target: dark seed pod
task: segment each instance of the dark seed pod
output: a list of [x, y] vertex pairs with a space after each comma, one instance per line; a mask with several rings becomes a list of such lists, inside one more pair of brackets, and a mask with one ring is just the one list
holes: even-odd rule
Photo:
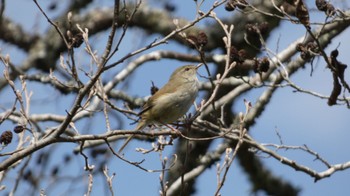
[[269, 68], [270, 64], [269, 59], [266, 57], [264, 57], [260, 62], [259, 70], [262, 72], [267, 72]]
[[150, 89], [151, 93], [151, 95], [154, 95], [159, 89], [159, 88], [155, 86], [153, 81], [152, 80], [152, 85]]
[[80, 31], [79, 33], [75, 34], [73, 38], [72, 39], [72, 46], [76, 48], [79, 48], [80, 46], [83, 42], [83, 35]]
[[230, 12], [235, 10], [236, 6], [232, 1], [230, 1], [226, 3], [225, 6], [225, 10]]
[[266, 22], [264, 22], [258, 25], [260, 26], [258, 27], [260, 31], [261, 34], [266, 34], [268, 32], [269, 28], [269, 24]]
[[8, 130], [8, 131], [3, 132], [0, 137], [0, 143], [3, 145], [7, 145], [11, 143], [13, 136], [12, 132]]
[[332, 59], [333, 58], [337, 58], [338, 54], [339, 56], [339, 51], [336, 49], [332, 51], [331, 54]]
[[24, 131], [25, 127], [22, 125], [17, 125], [19, 126], [15, 126], [13, 131], [18, 134]]
[[176, 6], [174, 4], [167, 2], [164, 6], [165, 10], [170, 11], [168, 12], [172, 12], [176, 11]]
[[248, 55], [247, 54], [246, 50], [242, 49], [238, 51], [239, 59], [239, 63], [243, 63], [247, 58]]
[[188, 45], [192, 48], [196, 48], [197, 45], [198, 47], [198, 40], [196, 36], [192, 35], [188, 35], [186, 39]]
[[201, 31], [198, 35], [197, 37], [198, 43], [200, 46], [205, 46], [208, 42], [208, 38], [206, 34], [204, 33], [206, 32]]
[[249, 4], [245, 1], [247, 0], [236, 0], [236, 3], [235, 3], [238, 8], [242, 10], [244, 10], [248, 5]]
[[316, 0], [316, 6], [318, 10], [322, 11], [326, 11], [327, 9], [327, 2], [324, 0]]
[[238, 62], [239, 62], [240, 58], [238, 51], [233, 45], [230, 50], [230, 62], [235, 62], [233, 61]]
[[254, 73], [258, 73], [259, 71], [259, 63], [258, 59], [254, 58], [253, 61], [254, 59], [254, 64], [253, 69]]
[[252, 36], [256, 36], [258, 33], [258, 29], [256, 25], [254, 24], [249, 23], [245, 25], [245, 30], [248, 35]]
[[336, 12], [336, 11], [333, 5], [331, 4], [327, 4], [326, 9], [326, 15], [329, 16], [334, 16]]

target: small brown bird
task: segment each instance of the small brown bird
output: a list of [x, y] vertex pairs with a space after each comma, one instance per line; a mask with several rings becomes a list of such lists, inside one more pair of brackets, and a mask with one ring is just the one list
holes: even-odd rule
[[[158, 124], [163, 125], [171, 123], [177, 120], [181, 117], [186, 113], [193, 103], [198, 94], [199, 84], [197, 76], [196, 77], [197, 69], [203, 64], [196, 65], [186, 65], [178, 68], [174, 71], [170, 77], [169, 81], [159, 90], [152, 96], [148, 100], [143, 107], [141, 112], [139, 114], [140, 118], [141, 118], [135, 130], [136, 131], [141, 130], [148, 125], [153, 124]], [[130, 135], [127, 139], [118, 152], [120, 154], [134, 135]]]

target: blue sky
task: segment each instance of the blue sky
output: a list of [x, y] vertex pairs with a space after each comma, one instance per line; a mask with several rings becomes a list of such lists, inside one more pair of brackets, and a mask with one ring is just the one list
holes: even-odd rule
[[[328, 107], [327, 101], [301, 93], [293, 93], [293, 89], [288, 87], [277, 90], [273, 97], [271, 103], [249, 131], [253, 138], [262, 143], [279, 143], [275, 130], [279, 131], [285, 145], [302, 145], [307, 144], [309, 148], [317, 152], [332, 164], [342, 163], [350, 160], [349, 147], [349, 110], [344, 106], [338, 106]], [[345, 195], [350, 192], [348, 181], [350, 174], [349, 170], [335, 173], [329, 178], [323, 179], [315, 183], [313, 178], [303, 173], [295, 171], [291, 168], [271, 158], [266, 158], [262, 161], [272, 170], [275, 175], [280, 176], [302, 189], [301, 195]], [[111, 174], [115, 171], [114, 190], [119, 195], [157, 195], [159, 188], [159, 173], [147, 173], [140, 170], [115, 158], [108, 165]], [[161, 61], [146, 63], [131, 76], [129, 90], [132, 95], [145, 96], [149, 94], [150, 81], [153, 80], [157, 86], [162, 86], [167, 80], [172, 71], [184, 63], [170, 60], [161, 60]], [[299, 71], [291, 77], [292, 81], [306, 89], [314, 90], [322, 94], [329, 95], [332, 88], [332, 82], [331, 73], [325, 68], [325, 64], [321, 58], [319, 61], [315, 61], [313, 76], [310, 77], [310, 65], [306, 65], [305, 69]], [[32, 29], [35, 25], [41, 33], [48, 28], [47, 22], [39, 12], [32, 1], [20, 0], [7, 1], [5, 15]], [[281, 27], [275, 30], [267, 42], [269, 48], [282, 50], [295, 40], [306, 34], [304, 29], [284, 21]], [[225, 185], [221, 191], [222, 195], [248, 195], [251, 187], [248, 183], [247, 177], [235, 162], [230, 171]], [[71, 103], [60, 102], [39, 90], [32, 97], [38, 102], [32, 106], [32, 113], [43, 113], [47, 111], [63, 114], [65, 109], [69, 109]], [[144, 166], [150, 169], [160, 169], [159, 154], [155, 153], [144, 155], [134, 152], [130, 149], [141, 146], [148, 147], [146, 143], [132, 142], [128, 147], [127, 157], [134, 161], [146, 159]], [[213, 195], [216, 188], [216, 175], [215, 166], [210, 170], [205, 172], [199, 179], [197, 195]], [[326, 50], [328, 53], [339, 45], [340, 54], [338, 59], [345, 63], [350, 62], [350, 56], [346, 54], [350, 49], [349, 39], [350, 30], [347, 30], [334, 40]], [[286, 151], [280, 150], [279, 152], [288, 157], [319, 171], [327, 169], [318, 161], [313, 161], [314, 157], [300, 151]], [[148, 40], [135, 44], [134, 39], [141, 32], [137, 30], [130, 32], [126, 38], [122, 53], [126, 53], [151, 42], [157, 35], [153, 36]], [[50, 160], [50, 165], [58, 164], [63, 161], [61, 155], [70, 154], [75, 145], [69, 144], [60, 144], [53, 147], [58, 158]], [[192, 0], [187, 3], [179, 3], [176, 15], [189, 19], [193, 19], [195, 6]], [[75, 156], [72, 163], [66, 169], [67, 176], [81, 174], [84, 164], [82, 156]], [[2, 55], [8, 53], [15, 64], [20, 64], [25, 56], [1, 42], [0, 46]], [[105, 193], [106, 186], [103, 177], [95, 176], [93, 195]], [[249, 100], [254, 104], [265, 88], [259, 88], [239, 98]], [[91, 39], [100, 53], [104, 45], [106, 36], [101, 34]], [[153, 50], [170, 50], [188, 52], [175, 43], [171, 43], [158, 47]], [[4, 92], [0, 92], [0, 105], [11, 103], [11, 97], [7, 96], [9, 89]], [[51, 195], [58, 195], [70, 185], [63, 183]], [[112, 5], [112, 1], [99, 0], [94, 3], [100, 7]], [[243, 101], [238, 101], [234, 108], [235, 112], [244, 111]], [[83, 59], [84, 52], [77, 52], [78, 62], [85, 63], [90, 61]], [[104, 125], [96, 123], [90, 129], [98, 128], [100, 134]], [[311, 17], [311, 21], [322, 21], [322, 15], [316, 14], [315, 18]], [[2, 130], [9, 129], [14, 125], [5, 122], [2, 126]], [[119, 68], [114, 68], [105, 75], [112, 77]], [[220, 15], [229, 15], [220, 7], [216, 12]], [[31, 82], [28, 86], [29, 89], [36, 89], [37, 84]], [[169, 157], [173, 149], [169, 148], [163, 153]], [[86, 180], [87, 172], [82, 177], [78, 177], [77, 181]], [[212, 149], [218, 145], [219, 140], [212, 143]], [[205, 9], [212, 3], [208, 0], [204, 5]], [[345, 78], [349, 78], [349, 70], [346, 70]], [[45, 107], [39, 107], [44, 103], [52, 103]], [[82, 186], [76, 188], [77, 190], [87, 188]], [[45, 1], [39, 2], [46, 8]], [[59, 95], [57, 91], [51, 90], [55, 95]], [[115, 59], [123, 55], [118, 54]], [[111, 124], [116, 126], [117, 121]], [[125, 128], [131, 129], [132, 125]], [[310, 8], [315, 7], [311, 3]], [[54, 17], [55, 13], [49, 16]], [[205, 73], [203, 69], [199, 71]], [[85, 126], [77, 123], [81, 127]], [[125, 125], [129, 124], [128, 120]]]

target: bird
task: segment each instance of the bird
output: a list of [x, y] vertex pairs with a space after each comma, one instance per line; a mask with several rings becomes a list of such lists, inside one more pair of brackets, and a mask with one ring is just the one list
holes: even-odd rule
[[[193, 103], [198, 94], [199, 86], [199, 82], [197, 76], [197, 70], [202, 64], [196, 65], [185, 65], [178, 68], [172, 73], [167, 83], [153, 95], [149, 98], [143, 106], [141, 111], [138, 115], [140, 119], [134, 131], [138, 131], [142, 129], [151, 124], [164, 125], [177, 121], [180, 117], [184, 116], [189, 109]], [[130, 135], [126, 140], [118, 152], [118, 154], [121, 154], [123, 150], [133, 137], [135, 135]]]

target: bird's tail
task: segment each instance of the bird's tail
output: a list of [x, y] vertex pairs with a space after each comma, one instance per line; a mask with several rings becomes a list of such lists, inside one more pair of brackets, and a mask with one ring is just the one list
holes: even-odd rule
[[[147, 122], [145, 120], [141, 119], [134, 131], [142, 130], [146, 125], [147, 127]], [[121, 153], [126, 146], [134, 136], [136, 134], [133, 134], [129, 136], [124, 143], [118, 152], [118, 154], [122, 154]]]
[[121, 154], [124, 149], [134, 136], [134, 134], [132, 135], [130, 135], [125, 141], [121, 148], [119, 149], [118, 154]]

